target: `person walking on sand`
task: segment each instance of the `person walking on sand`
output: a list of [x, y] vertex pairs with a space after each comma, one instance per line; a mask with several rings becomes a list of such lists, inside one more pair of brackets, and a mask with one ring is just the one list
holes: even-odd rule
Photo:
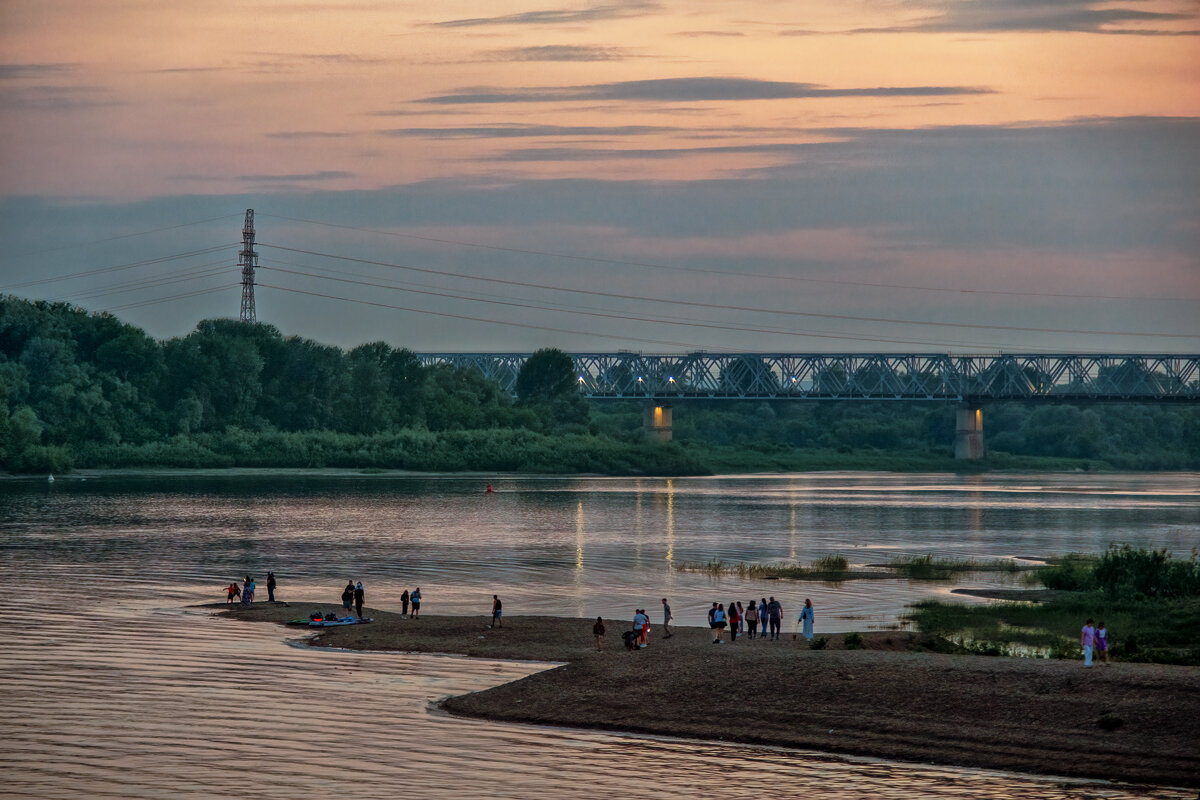
[[1107, 629], [1104, 621], [1100, 621], [1097, 626], [1095, 632], [1095, 647], [1098, 655], [1102, 654], [1106, 665], [1110, 665]]
[[348, 616], [353, 606], [355, 587], [352, 579], [350, 579], [347, 585], [344, 589], [341, 596], [343, 608], [346, 615]]
[[268, 601], [273, 603], [275, 600], [274, 594], [277, 583], [273, 571], [269, 571], [267, 574], [267, 579]]
[[401, 595], [402, 611], [402, 617], [407, 619], [410, 599], [409, 591], [406, 588]]
[[715, 635], [714, 644], [720, 644], [723, 640], [723, 633], [727, 626], [727, 615], [725, 610], [723, 604], [718, 603], [713, 614], [713, 626], [715, 630]]
[[758, 622], [758, 609], [754, 600], [749, 600], [749, 606], [746, 610], [745, 615], [748, 637], [753, 640], [756, 636], [756, 630]]
[[496, 594], [493, 595], [492, 614], [492, 621], [490, 626], [491, 628], [502, 627], [502, 603]]
[[362, 582], [359, 580], [354, 589], [354, 600], [356, 613], [359, 619], [362, 619], [362, 610], [365, 597], [365, 591]]
[[597, 651], [602, 651], [602, 640], [606, 633], [606, 629], [602, 617], [598, 616], [593, 626], [593, 633], [595, 640]]
[[233, 605], [234, 599], [236, 597], [240, 598], [241, 591], [235, 581], [232, 581], [227, 588], [227, 605]]
[[739, 634], [745, 632], [745, 611], [741, 602], [742, 601], [737, 601], [736, 605], [739, 619]]
[[769, 625], [772, 641], [777, 641], [780, 635], [782, 616], [782, 605], [772, 596], [768, 604]]
[[663, 614], [663, 626], [664, 632], [663, 639], [670, 639], [673, 635], [669, 627], [669, 623], [674, 619], [667, 598], [662, 598]]
[[1092, 664], [1095, 637], [1094, 620], [1089, 617], [1081, 630], [1081, 636], [1080, 640], [1084, 655], [1084, 666], [1089, 668]]
[[735, 643], [739, 630], [739, 625], [741, 621], [736, 602], [734, 601], [729, 604], [728, 615], [730, 638], [731, 643]]
[[417, 587], [410, 596], [411, 608], [411, 617], [415, 619], [419, 617], [419, 614], [421, 602], [421, 592], [420, 587]]
[[802, 634], [806, 640], [811, 642], [814, 635], [813, 627], [815, 614], [811, 599], [806, 598], [804, 606], [798, 620], [802, 625]]
[[769, 615], [767, 599], [764, 597], [760, 599], [759, 609], [759, 613], [761, 629], [761, 638], [766, 639], [768, 634]]

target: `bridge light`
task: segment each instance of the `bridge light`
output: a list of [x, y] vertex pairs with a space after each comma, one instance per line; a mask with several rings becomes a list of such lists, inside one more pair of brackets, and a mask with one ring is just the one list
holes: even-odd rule
[[580, 375], [579, 377], [578, 375], [578, 383], [583, 384], [585, 381], [584, 376]]
[[673, 383], [675, 382], [673, 377], [669, 377], [668, 380], [668, 382]]
[[643, 379], [640, 375], [637, 379], [638, 382], [643, 382]]

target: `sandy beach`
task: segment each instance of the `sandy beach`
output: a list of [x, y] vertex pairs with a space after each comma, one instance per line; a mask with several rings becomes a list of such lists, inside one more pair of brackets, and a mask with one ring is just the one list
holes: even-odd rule
[[[1200, 668], [1117, 663], [1086, 668], [1079, 662], [950, 655], [931, 652], [919, 635], [898, 632], [866, 633], [864, 650], [842, 650], [840, 635], [829, 635], [829, 650], [814, 651], [788, 633], [778, 642], [744, 639], [713, 646], [708, 630], [675, 626], [676, 636], [663, 640], [656, 625], [647, 648], [631, 653], [620, 645], [627, 621], [610, 620], [603, 652], [595, 651], [589, 619], [507, 616], [502, 629], [489, 629], [486, 614], [474, 617], [424, 615], [416, 620], [370, 608], [371, 624], [318, 630], [312, 645], [354, 649], [463, 654], [468, 656], [560, 662], [564, 665], [493, 689], [444, 700], [442, 706], [452, 713], [499, 720], [776, 745], [843, 754], [1127, 782], [1200, 787]], [[309, 601], [234, 607], [227, 615], [238, 620], [282, 623], [337, 604]], [[297, 626], [298, 637], [314, 630]]]

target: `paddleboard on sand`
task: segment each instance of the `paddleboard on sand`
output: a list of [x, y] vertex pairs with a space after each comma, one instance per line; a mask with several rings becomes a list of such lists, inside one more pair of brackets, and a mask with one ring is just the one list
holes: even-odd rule
[[345, 617], [343, 618], [334, 618], [308, 621], [308, 627], [326, 627], [368, 623], [373, 622], [373, 618], [360, 619], [352, 617]]

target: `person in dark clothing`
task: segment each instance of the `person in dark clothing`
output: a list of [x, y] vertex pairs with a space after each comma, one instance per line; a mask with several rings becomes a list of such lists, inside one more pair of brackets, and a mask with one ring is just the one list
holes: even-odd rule
[[406, 588], [403, 592], [401, 596], [402, 610], [402, 616], [407, 617], [409, 605], [410, 597], [408, 590]]
[[772, 595], [767, 607], [769, 617], [769, 621], [771, 640], [778, 640], [780, 634], [782, 615], [782, 606]]
[[274, 592], [276, 587], [276, 579], [273, 572], [268, 571], [267, 576], [268, 602], [275, 602]]
[[356, 612], [359, 619], [362, 619], [362, 611], [365, 592], [362, 584], [360, 580], [354, 589], [354, 600]]
[[341, 595], [343, 608], [346, 614], [349, 614], [353, 604], [355, 589], [353, 581], [349, 580]]
[[606, 633], [606, 629], [602, 617], [598, 617], [593, 627], [593, 634], [595, 639], [597, 651], [602, 650], [602, 640]]
[[502, 603], [497, 595], [493, 595], [492, 616], [492, 622], [489, 627], [493, 628], [498, 627], [502, 627]]

